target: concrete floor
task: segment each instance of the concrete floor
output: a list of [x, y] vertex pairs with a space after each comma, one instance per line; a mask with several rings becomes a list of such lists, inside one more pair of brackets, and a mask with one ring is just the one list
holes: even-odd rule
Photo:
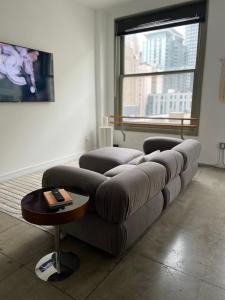
[[65, 238], [62, 244], [64, 249], [69, 249], [79, 255], [81, 260], [81, 267], [79, 271], [66, 280], [58, 283], [45, 283], [35, 277], [34, 270], [35, 265], [39, 258], [52, 250], [53, 239], [51, 235], [33, 226], [17, 220], [2, 213], [0, 215], [0, 299], [37, 300], [65, 300], [70, 299], [109, 300], [144, 299], [157, 300], [163, 299], [172, 300], [180, 299], [185, 300], [193, 299], [198, 300], [225, 300], [225, 171], [220, 169], [202, 167], [190, 185], [174, 202], [165, 212], [162, 216], [130, 250], [121, 257], [113, 258], [94, 248], [72, 238]]

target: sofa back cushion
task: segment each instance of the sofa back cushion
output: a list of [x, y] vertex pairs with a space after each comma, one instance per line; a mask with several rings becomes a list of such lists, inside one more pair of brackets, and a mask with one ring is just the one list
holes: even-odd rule
[[194, 164], [198, 160], [201, 150], [201, 145], [199, 141], [191, 139], [187, 139], [180, 144], [174, 147], [173, 150], [178, 152], [181, 153], [184, 159], [184, 168], [182, 169], [186, 170], [190, 165]]
[[172, 149], [175, 146], [183, 142], [183, 140], [182, 139], [166, 137], [151, 137], [144, 140], [143, 148], [145, 153], [148, 154], [153, 152], [154, 151], [158, 150], [163, 151]]
[[166, 168], [167, 174], [167, 182], [171, 179], [175, 178], [176, 176], [180, 174], [183, 169], [184, 161], [183, 157], [179, 152], [171, 150], [165, 150], [167, 151], [159, 152], [159, 153], [154, 155], [151, 159], [152, 162], [156, 162], [162, 165]]
[[121, 223], [134, 213], [148, 201], [164, 188], [166, 180], [166, 169], [162, 165], [152, 162], [143, 163], [127, 171], [123, 172], [118, 175], [113, 177], [99, 186], [96, 195], [95, 204], [97, 213], [104, 219], [112, 223]]

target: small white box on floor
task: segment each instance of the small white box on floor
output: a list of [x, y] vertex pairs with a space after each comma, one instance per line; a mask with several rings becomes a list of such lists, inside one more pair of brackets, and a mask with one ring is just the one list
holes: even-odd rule
[[112, 147], [113, 145], [113, 127], [109, 126], [103, 126], [105, 127], [100, 127], [99, 130], [99, 146], [102, 147]]

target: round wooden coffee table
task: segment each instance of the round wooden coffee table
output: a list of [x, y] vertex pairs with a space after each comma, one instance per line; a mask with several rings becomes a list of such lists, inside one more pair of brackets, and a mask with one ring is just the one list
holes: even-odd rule
[[50, 188], [45, 188], [34, 191], [28, 194], [22, 199], [21, 203], [22, 215], [25, 220], [36, 225], [55, 225], [55, 251], [44, 256], [37, 264], [35, 270], [37, 276], [44, 281], [59, 281], [64, 279], [71, 275], [75, 271], [79, 269], [80, 264], [79, 257], [71, 252], [66, 252], [60, 251], [60, 225], [68, 223], [82, 218], [86, 214], [89, 204], [89, 196], [84, 196], [72, 193], [70, 193], [73, 199], [73, 204], [59, 208], [53, 210], [49, 208], [44, 197], [43, 192], [50, 190]]

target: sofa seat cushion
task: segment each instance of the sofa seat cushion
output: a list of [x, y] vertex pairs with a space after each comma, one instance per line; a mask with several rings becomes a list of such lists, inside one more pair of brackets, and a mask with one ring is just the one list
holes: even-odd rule
[[183, 155], [184, 161], [184, 168], [182, 169], [186, 170], [190, 165], [195, 163], [198, 159], [201, 151], [201, 145], [199, 141], [191, 139], [187, 139], [189, 140], [182, 141], [184, 142], [178, 145], [173, 148], [174, 151], [177, 151]]
[[88, 169], [103, 174], [109, 170], [119, 165], [126, 164], [133, 159], [139, 156], [143, 155], [143, 152], [138, 150], [126, 148], [112, 147], [105, 147], [103, 148], [97, 149], [89, 152], [85, 154], [80, 157], [79, 164], [81, 168]]
[[103, 174], [107, 177], [113, 177], [125, 171], [132, 171], [133, 168], [135, 168], [135, 165], [129, 164], [123, 164], [125, 165], [120, 165], [110, 170]]
[[97, 213], [104, 219], [112, 223], [120, 223], [127, 219], [130, 216], [164, 188], [166, 179], [166, 169], [162, 165], [152, 162], [147, 162], [133, 167], [132, 171], [128, 170], [123, 172], [107, 181], [103, 182], [99, 187], [96, 194], [95, 204]]

